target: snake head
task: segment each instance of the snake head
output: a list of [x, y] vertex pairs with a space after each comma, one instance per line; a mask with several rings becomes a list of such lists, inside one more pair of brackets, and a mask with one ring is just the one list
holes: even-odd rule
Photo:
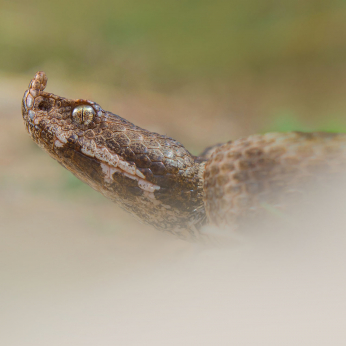
[[41, 71], [37, 73], [30, 83], [28, 89], [24, 94], [22, 102], [22, 113], [25, 124], [29, 133], [37, 144], [42, 148], [52, 154], [56, 153], [53, 149], [61, 147], [68, 143], [76, 145], [78, 134], [83, 138], [86, 131], [95, 127], [95, 124], [100, 123], [100, 119], [96, 115], [97, 110], [101, 107], [90, 101], [81, 99], [73, 100], [64, 98], [44, 91], [47, 84], [47, 78], [45, 73]]
[[200, 164], [196, 163], [193, 156], [179, 143], [172, 138], [147, 131], [114, 114], [104, 110], [97, 103], [83, 99], [69, 99], [45, 92], [47, 78], [44, 72], [38, 72], [30, 82], [28, 90], [23, 94], [22, 113], [27, 130], [35, 142], [51, 156], [80, 179], [112, 200], [121, 204], [123, 208], [135, 214], [145, 222], [153, 224], [156, 228], [172, 229], [174, 224], [190, 222], [191, 216], [202, 205]]

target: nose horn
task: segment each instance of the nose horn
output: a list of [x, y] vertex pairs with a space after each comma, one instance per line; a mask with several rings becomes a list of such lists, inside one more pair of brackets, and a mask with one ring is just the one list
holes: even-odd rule
[[39, 71], [31, 81], [29, 85], [28, 90], [24, 93], [23, 100], [23, 115], [24, 117], [24, 112], [28, 112], [31, 119], [34, 115], [34, 113], [31, 109], [33, 108], [34, 103], [34, 99], [41, 94], [41, 93], [45, 88], [47, 84], [47, 78], [45, 72], [41, 71]]
[[44, 90], [47, 84], [47, 77], [45, 73], [46, 72], [40, 71], [38, 72], [37, 72], [35, 76], [31, 81], [29, 85], [29, 90], [30, 94], [34, 97], [37, 97], [40, 93], [40, 92]]

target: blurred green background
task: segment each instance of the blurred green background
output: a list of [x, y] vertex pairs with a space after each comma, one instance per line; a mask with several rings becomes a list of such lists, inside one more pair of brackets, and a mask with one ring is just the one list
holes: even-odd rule
[[17, 174], [19, 168], [12, 163], [29, 158], [27, 164], [38, 168], [32, 171], [32, 179], [28, 179], [29, 191], [50, 191], [77, 194], [72, 187], [84, 186], [68, 173], [56, 166], [57, 177], [53, 185], [51, 175], [43, 175], [41, 165], [54, 164], [25, 135], [20, 114], [20, 99], [28, 83], [37, 70], [46, 71], [49, 80], [47, 91], [68, 97], [88, 98], [99, 103], [106, 109], [118, 114], [143, 127], [174, 137], [185, 145], [195, 155], [208, 146], [258, 132], [275, 131], [306, 130], [346, 131], [346, 0], [323, 1], [317, 0], [252, 0], [214, 1], [198, 0], [172, 1], [107, 0], [91, 1], [72, 0], [49, 1], [0, 0], [0, 95], [1, 114], [7, 121], [2, 123], [3, 137], [1, 166], [3, 186], [23, 184], [23, 176]]
[[310, 74], [326, 73], [326, 68], [331, 74], [345, 65], [346, 2], [342, 0], [337, 1], [251, 0], [215, 1], [195, 0], [179, 1], [135, 0], [65, 1], [21, 1], [15, 0], [3, 4], [1, 11], [1, 67], [2, 71], [25, 72], [41, 68], [83, 79], [88, 79], [122, 87], [146, 87], [169, 90], [180, 87], [187, 83], [217, 84], [221, 82], [226, 84], [245, 77], [261, 79], [270, 77], [277, 80], [291, 74], [291, 79], [313, 78]]
[[228, 109], [227, 116], [232, 116], [232, 112], [249, 119], [263, 117], [263, 126], [257, 126], [259, 131], [300, 129], [313, 130], [319, 129], [336, 130], [345, 129], [344, 112], [346, 105], [344, 99], [346, 72], [346, 0], [323, 1], [317, 0], [259, 0], [208, 1], [204, 0], [166, 1], [151, 0], [49, 1], [40, 0], [34, 1], [12, 0], [1, 2], [0, 23], [0, 71], [4, 74], [14, 73], [31, 75], [38, 70], [45, 70], [50, 79], [98, 83], [108, 88], [114, 87], [129, 91], [143, 89], [163, 93], [183, 93], [189, 91], [210, 95]]

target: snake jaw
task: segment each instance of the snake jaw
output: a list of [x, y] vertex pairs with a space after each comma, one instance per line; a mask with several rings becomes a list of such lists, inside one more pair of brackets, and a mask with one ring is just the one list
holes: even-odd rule
[[[104, 178], [106, 183], [110, 184], [114, 181], [113, 176], [115, 172], [120, 173], [129, 178], [138, 182], [138, 186], [143, 190], [152, 193], [160, 189], [160, 187], [147, 181], [142, 173], [137, 169], [136, 170], [136, 174], [130, 173], [129, 173], [123, 169], [117, 167], [113, 167], [105, 163], [101, 163], [101, 167], [104, 174], [105, 174]], [[143, 178], [140, 177], [142, 176]]]

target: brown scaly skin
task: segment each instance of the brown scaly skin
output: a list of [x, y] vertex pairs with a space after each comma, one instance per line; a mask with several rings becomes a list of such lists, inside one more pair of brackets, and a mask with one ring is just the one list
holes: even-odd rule
[[[34, 141], [51, 156], [80, 179], [136, 216], [143, 222], [150, 224], [159, 229], [166, 230], [185, 238], [194, 238], [199, 236], [198, 230], [205, 221], [205, 214], [202, 196], [202, 163], [195, 163], [195, 159], [180, 143], [169, 137], [150, 132], [134, 125], [122, 118], [104, 110], [94, 102], [81, 99], [74, 100], [68, 99], [44, 92], [47, 81], [46, 75], [42, 72], [38, 72], [24, 95], [22, 107], [23, 118], [28, 131]], [[92, 154], [85, 155], [82, 151], [83, 147], [88, 148], [88, 152], [93, 152], [101, 148], [106, 148], [111, 155], [116, 155], [120, 159], [129, 163], [141, 172], [145, 180], [160, 188], [152, 192], [143, 190], [138, 185], [138, 181], [119, 172], [114, 172], [112, 179], [105, 180], [105, 174], [101, 167], [101, 161]], [[93, 121], [87, 125], [79, 124], [72, 120], [72, 110], [79, 105], [90, 105], [96, 113]], [[56, 142], [57, 138], [65, 139], [66, 143]]]
[[[339, 171], [340, 163], [345, 162], [346, 135], [316, 133], [312, 134], [295, 133], [258, 135], [209, 148], [199, 157], [194, 157], [179, 143], [171, 138], [144, 130], [116, 115], [104, 110], [96, 103], [82, 99], [72, 100], [44, 92], [48, 80], [44, 72], [38, 72], [33, 79], [23, 97], [22, 112], [26, 127], [33, 140], [51, 156], [80, 179], [115, 202], [145, 223], [150, 224], [158, 229], [171, 232], [185, 239], [197, 239], [202, 237], [200, 229], [208, 220], [214, 224], [235, 226], [250, 214], [260, 215], [265, 209], [262, 205], [267, 204], [285, 206], [281, 197], [300, 189], [309, 177], [316, 177], [316, 167], [324, 167], [324, 172]], [[80, 122], [73, 114], [75, 108], [82, 105], [92, 107], [93, 116], [88, 121]]]
[[334, 188], [341, 185], [345, 178], [346, 168], [346, 134], [338, 134], [318, 132], [312, 133], [290, 132], [292, 133], [270, 133], [263, 135], [255, 135], [228, 143], [218, 148], [205, 166], [204, 181], [205, 200], [206, 212], [210, 222], [219, 226], [236, 225], [239, 229], [254, 222], [273, 219], [273, 212], [283, 212], [288, 215], [298, 211], [301, 206], [313, 204], [316, 192], [329, 192]]

